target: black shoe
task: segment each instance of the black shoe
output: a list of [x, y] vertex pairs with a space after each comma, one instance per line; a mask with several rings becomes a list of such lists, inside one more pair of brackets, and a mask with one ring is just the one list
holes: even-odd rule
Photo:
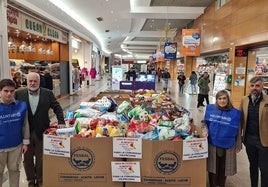
[[206, 105], [202, 104], [199, 106], [206, 107], [204, 106]]
[[35, 187], [35, 185], [34, 181], [30, 181], [29, 183], [28, 181], [28, 187]]

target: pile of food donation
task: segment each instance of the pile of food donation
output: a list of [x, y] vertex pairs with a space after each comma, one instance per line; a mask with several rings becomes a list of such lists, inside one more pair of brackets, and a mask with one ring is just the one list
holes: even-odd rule
[[125, 98], [119, 105], [116, 101], [120, 96], [120, 94], [106, 95], [99, 97], [97, 96], [95, 101], [81, 102], [80, 107], [76, 110], [67, 110], [66, 115], [66, 121], [67, 127], [63, 128], [52, 124], [50, 128], [46, 130], [45, 134], [74, 137], [75, 138], [87, 138], [110, 137], [132, 137], [150, 140], [173, 140], [173, 141], [202, 136], [193, 130], [193, 121], [190, 117], [190, 112], [185, 108], [174, 103], [166, 93], [152, 90], [139, 90], [128, 98]]

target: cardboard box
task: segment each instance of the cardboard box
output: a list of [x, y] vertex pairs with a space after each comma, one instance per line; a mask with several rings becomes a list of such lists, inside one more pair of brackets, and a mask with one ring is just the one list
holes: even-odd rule
[[127, 161], [140, 161], [141, 171], [141, 183], [127, 182], [125, 183], [125, 187], [171, 187], [175, 186], [186, 187], [206, 187], [207, 176], [206, 167], [206, 158], [193, 160], [182, 160], [183, 155], [182, 152], [183, 141], [159, 141], [143, 140], [142, 156], [142, 160], [134, 159], [127, 159]]
[[112, 138], [93, 138], [89, 139], [85, 138], [71, 138], [70, 146], [71, 148], [71, 158], [46, 155], [44, 155], [43, 160], [43, 181], [44, 187], [106, 187], [123, 187], [124, 183], [122, 182], [112, 182], [111, 171], [111, 161], [123, 161], [119, 158], [113, 158], [112, 147], [113, 147]]

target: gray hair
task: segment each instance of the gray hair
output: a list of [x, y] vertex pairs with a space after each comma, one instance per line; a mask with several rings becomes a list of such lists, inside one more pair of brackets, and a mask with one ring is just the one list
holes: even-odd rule
[[257, 77], [259, 76], [251, 78], [249, 82], [251, 83], [255, 83], [259, 81], [263, 82], [261, 77]]

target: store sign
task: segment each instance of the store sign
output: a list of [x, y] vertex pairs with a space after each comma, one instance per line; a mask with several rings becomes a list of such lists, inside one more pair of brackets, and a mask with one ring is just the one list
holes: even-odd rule
[[8, 6], [7, 9], [7, 25], [16, 29], [20, 29], [21, 27], [21, 13], [16, 9]]
[[182, 29], [182, 42], [180, 54], [183, 56], [200, 56], [200, 51], [201, 41], [200, 36], [201, 38], [201, 33], [200, 29]]
[[247, 57], [248, 53], [248, 51], [244, 49], [236, 49], [235, 52], [235, 56], [238, 57]]
[[8, 26], [20, 30], [39, 36], [43, 37], [63, 43], [67, 43], [68, 37], [67, 33], [65, 33], [60, 30], [48, 25], [45, 23], [36, 19], [21, 13], [16, 9], [8, 6], [7, 11], [7, 18]]
[[43, 36], [43, 28], [44, 26], [42, 22], [28, 16], [24, 15], [22, 15], [22, 26], [21, 30], [28, 32], [32, 34], [38, 35], [39, 36]]
[[61, 31], [48, 25], [45, 25], [44, 35], [45, 37], [50, 39], [53, 40], [58, 41], [62, 43], [67, 43], [67, 34], [65, 34]]

